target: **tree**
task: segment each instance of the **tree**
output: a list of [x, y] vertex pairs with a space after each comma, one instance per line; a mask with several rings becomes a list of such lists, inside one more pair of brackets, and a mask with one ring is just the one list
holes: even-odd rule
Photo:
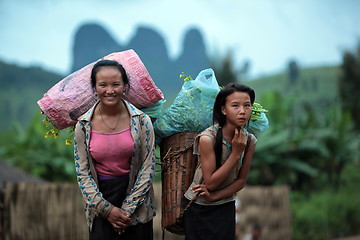
[[229, 50], [224, 57], [220, 56], [213, 57], [213, 58], [210, 64], [216, 75], [216, 78], [220, 86], [224, 86], [232, 82], [238, 82], [237, 73], [235, 69], [232, 51]]
[[338, 86], [339, 91], [340, 99], [341, 97], [342, 106], [345, 110], [349, 111], [352, 117], [354, 124], [355, 129], [359, 130], [360, 128], [360, 83], [360, 43], [356, 52], [352, 53], [348, 51], [343, 54], [343, 62], [341, 66], [341, 74], [338, 81], [339, 87]]
[[289, 84], [290, 88], [294, 87], [296, 85], [299, 75], [299, 68], [297, 63], [296, 60], [293, 59], [288, 62], [288, 74]]

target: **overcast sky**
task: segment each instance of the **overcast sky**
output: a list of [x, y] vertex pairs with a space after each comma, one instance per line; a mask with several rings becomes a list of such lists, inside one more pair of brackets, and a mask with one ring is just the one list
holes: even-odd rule
[[239, 66], [246, 59], [251, 60], [251, 72], [252, 76], [272, 73], [283, 70], [289, 58], [296, 58], [300, 66], [316, 66], [326, 64], [338, 64], [341, 60], [342, 51], [354, 48], [360, 39], [360, 0], [191, 0], [75, 0], [0, 0], [0, 60], [23, 65], [38, 65], [62, 74], [68, 74], [71, 66], [71, 53], [75, 32], [83, 23], [99, 23], [110, 33], [119, 44], [125, 45], [131, 38], [139, 25], [155, 28], [164, 36], [171, 57], [177, 57], [181, 50], [183, 36], [187, 29], [197, 26], [202, 32], [210, 55], [217, 53], [224, 53], [231, 48]]

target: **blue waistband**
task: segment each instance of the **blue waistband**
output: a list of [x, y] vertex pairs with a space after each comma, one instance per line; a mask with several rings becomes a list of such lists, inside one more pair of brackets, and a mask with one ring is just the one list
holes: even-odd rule
[[109, 176], [97, 175], [98, 179], [100, 180], [104, 180], [115, 179], [128, 178], [129, 176], [130, 175], [115, 176]]

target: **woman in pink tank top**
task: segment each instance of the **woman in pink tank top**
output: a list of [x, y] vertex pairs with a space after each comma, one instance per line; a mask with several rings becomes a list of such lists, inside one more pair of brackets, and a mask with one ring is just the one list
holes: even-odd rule
[[91, 75], [91, 83], [98, 96], [99, 100], [87, 113], [80, 117], [76, 125], [74, 146], [76, 171], [81, 192], [86, 204], [86, 213], [90, 234], [90, 239], [153, 239], [153, 231], [152, 220], [155, 215], [154, 200], [152, 181], [155, 167], [154, 134], [150, 117], [145, 114], [123, 99], [123, 94], [127, 89], [129, 80], [122, 65], [115, 61], [107, 60], [101, 60], [94, 65]]

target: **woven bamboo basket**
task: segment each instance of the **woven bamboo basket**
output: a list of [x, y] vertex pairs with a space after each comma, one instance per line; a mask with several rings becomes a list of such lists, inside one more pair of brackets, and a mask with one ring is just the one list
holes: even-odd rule
[[184, 194], [192, 182], [197, 163], [197, 157], [193, 153], [193, 148], [192, 148], [197, 132], [182, 132], [173, 135], [162, 140], [160, 147], [160, 152], [162, 164], [162, 228], [172, 233], [179, 234], [184, 234], [184, 228], [179, 217], [183, 214], [184, 207], [182, 203]]

